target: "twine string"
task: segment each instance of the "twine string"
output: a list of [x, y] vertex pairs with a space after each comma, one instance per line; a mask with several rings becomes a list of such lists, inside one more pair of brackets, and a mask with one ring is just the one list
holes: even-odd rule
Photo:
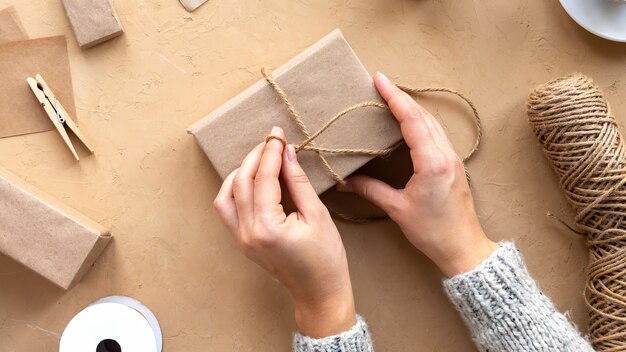
[[[383, 110], [389, 110], [388, 105], [375, 101], [366, 101], [358, 103], [347, 108], [338, 113], [330, 119], [315, 133], [311, 134], [301, 117], [283, 89], [279, 86], [270, 73], [265, 68], [261, 68], [261, 72], [287, 109], [289, 115], [305, 138], [300, 144], [293, 144], [297, 153], [303, 150], [315, 152], [318, 156], [324, 167], [336, 183], [345, 183], [345, 181], [331, 166], [324, 154], [355, 155], [365, 155], [385, 157], [392, 153], [395, 149], [404, 143], [402, 140], [388, 148], [376, 149], [352, 148], [332, 148], [317, 146], [314, 142], [318, 137], [340, 119], [357, 110], [368, 108], [375, 108]], [[400, 85], [396, 85], [407, 94], [416, 95], [423, 93], [435, 93], [440, 92], [452, 94], [460, 98], [466, 102], [472, 111], [474, 116], [474, 123], [476, 131], [476, 137], [471, 150], [461, 159], [464, 162], [471, 158], [477, 150], [482, 137], [482, 128], [479, 114], [475, 106], [472, 101], [460, 92], [447, 88], [412, 88]], [[466, 168], [466, 176], [470, 177]], [[347, 218], [338, 213], [339, 217]]]
[[561, 186], [568, 200], [577, 213], [575, 220], [577, 228], [586, 234], [589, 253], [588, 278], [585, 290], [585, 301], [590, 310], [589, 331], [591, 341], [597, 351], [622, 351], [626, 350], [626, 268], [626, 148], [614, 117], [599, 87], [589, 78], [581, 74], [573, 74], [547, 83], [535, 89], [529, 96], [527, 107], [530, 125], [543, 147], [545, 153], [559, 177]]

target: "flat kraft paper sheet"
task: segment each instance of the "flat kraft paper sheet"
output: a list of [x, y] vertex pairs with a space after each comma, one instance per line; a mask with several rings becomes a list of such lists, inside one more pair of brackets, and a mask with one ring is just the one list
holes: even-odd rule
[[26, 77], [34, 77], [37, 73], [41, 74], [57, 97], [76, 122], [77, 121], [69, 61], [65, 38], [60, 36], [45, 38], [11, 42], [0, 45], [0, 96], [4, 97], [0, 101], [0, 137], [5, 137], [52, 130], [53, 126], [47, 115], [26, 82]]

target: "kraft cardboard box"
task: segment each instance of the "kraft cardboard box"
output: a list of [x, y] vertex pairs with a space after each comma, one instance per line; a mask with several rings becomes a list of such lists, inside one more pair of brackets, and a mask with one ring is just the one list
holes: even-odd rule
[[62, 0], [62, 2], [78, 43], [81, 48], [89, 48], [96, 45], [123, 34], [123, 29], [116, 13], [110, 0]]
[[0, 252], [21, 263], [62, 288], [67, 289], [73, 286], [88, 270], [107, 245], [112, 237], [108, 230], [13, 174], [7, 170], [0, 168]]
[[[311, 133], [315, 132], [336, 114], [351, 106], [364, 101], [384, 102], [378, 93], [371, 77], [339, 30], [331, 33], [274, 71], [272, 75], [278, 84], [285, 92]], [[259, 72], [259, 81], [193, 125], [189, 129], [219, 174], [223, 178], [240, 165], [246, 154], [268, 134], [274, 125], [284, 128], [288, 143], [298, 144], [305, 138], [289, 115], [285, 105]], [[402, 138], [398, 124], [388, 110], [367, 107], [356, 110], [339, 120], [315, 140], [315, 145], [330, 148], [350, 148], [379, 149], [388, 148], [398, 143]], [[328, 190], [335, 182], [314, 151], [299, 151], [298, 158], [318, 194]], [[342, 178], [347, 176], [372, 159], [372, 156], [356, 155], [337, 155], [325, 154], [329, 164]]]

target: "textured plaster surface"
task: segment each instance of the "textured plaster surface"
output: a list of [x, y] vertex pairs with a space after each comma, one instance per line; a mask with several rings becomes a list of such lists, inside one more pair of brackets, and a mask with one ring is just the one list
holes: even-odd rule
[[[190, 14], [175, 0], [145, 0], [113, 1], [126, 34], [86, 51], [78, 48], [60, 1], [0, 1], [0, 9], [13, 4], [31, 38], [64, 34], [68, 41], [78, 121], [97, 152], [76, 163], [57, 134], [49, 132], [0, 140], [0, 164], [112, 230], [116, 238], [82, 281], [67, 293], [5, 257], [0, 255], [0, 351], [56, 351], [63, 328], [74, 315], [93, 300], [112, 294], [133, 296], [148, 305], [159, 319], [164, 333], [164, 351], [288, 351], [294, 326], [291, 302], [284, 288], [238, 252], [234, 242], [212, 210], [211, 202], [220, 185], [220, 179], [185, 128], [259, 79], [260, 66], [276, 67], [338, 26], [370, 72], [383, 71], [396, 81], [415, 86], [448, 86], [464, 92], [473, 99], [483, 116], [485, 138], [475, 159], [469, 164], [478, 215], [492, 239], [514, 239], [525, 256], [531, 272], [547, 294], [584, 330], [587, 318], [582, 295], [587, 254], [582, 239], [545, 215], [550, 211], [571, 223], [572, 214], [526, 121], [525, 100], [532, 87], [573, 70], [590, 74], [605, 91], [619, 122], [626, 120], [626, 104], [620, 99], [626, 89], [626, 46], [596, 38], [577, 26], [555, 1], [531, 0], [440, 1], [378, 0], [293, 1], [213, 0]], [[339, 223], [349, 259], [358, 311], [368, 319], [378, 351], [475, 351], [468, 334], [441, 290], [441, 273], [403, 238], [397, 227], [389, 222], [364, 225]], [[464, 154], [473, 138], [472, 125], [460, 105], [446, 99], [420, 99], [442, 120], [460, 154]], [[394, 158], [376, 169], [390, 175], [406, 169], [407, 156]], [[324, 197], [331, 202], [341, 198], [331, 194]]]

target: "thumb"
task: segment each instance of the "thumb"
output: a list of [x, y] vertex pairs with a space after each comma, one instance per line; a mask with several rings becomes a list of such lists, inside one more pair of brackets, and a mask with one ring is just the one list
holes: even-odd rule
[[337, 184], [336, 189], [341, 192], [352, 192], [364, 198], [382, 209], [389, 215], [393, 205], [398, 199], [398, 190], [394, 188], [382, 181], [365, 175], [355, 175], [348, 178], [344, 184]]
[[307, 218], [307, 215], [312, 216], [319, 213], [319, 209], [324, 208], [324, 206], [309, 180], [306, 174], [298, 162], [295, 150], [292, 145], [288, 145], [283, 152], [283, 160], [281, 174], [286, 187], [296, 208]]

